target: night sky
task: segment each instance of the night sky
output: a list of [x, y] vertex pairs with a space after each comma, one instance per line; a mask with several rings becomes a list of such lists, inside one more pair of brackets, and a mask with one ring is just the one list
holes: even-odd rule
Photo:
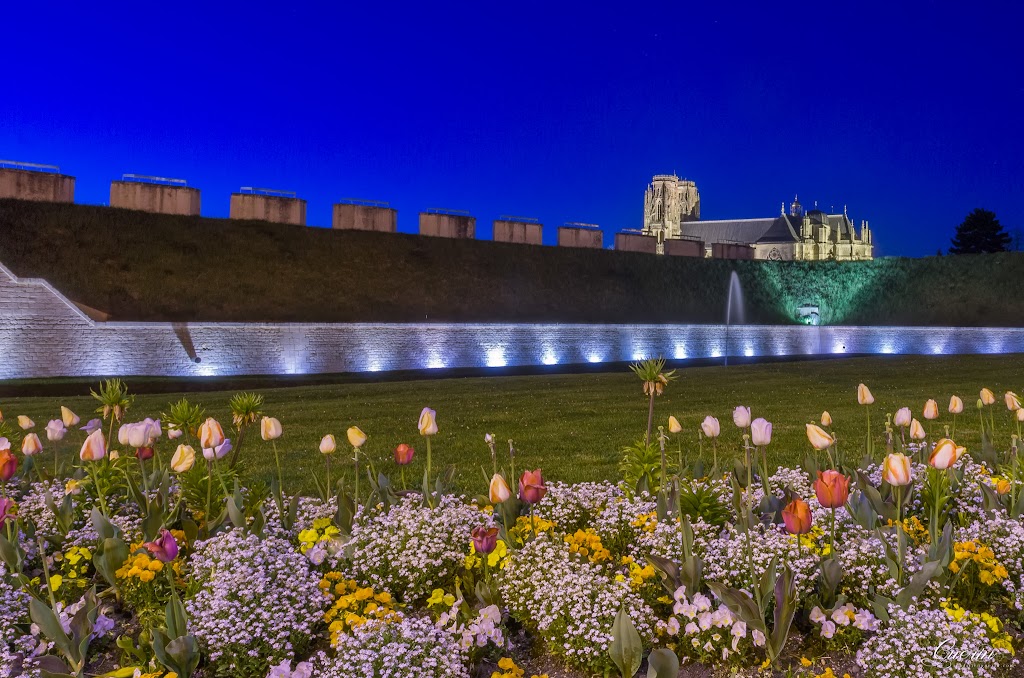
[[1024, 12], [1013, 3], [715, 3], [651, 2], [605, 7], [598, 3], [474, 3], [455, 8], [444, 3], [341, 3], [320, 9], [297, 3], [128, 3], [100, 11], [90, 3], [6, 3], [2, 13], [4, 65], [0, 82], [0, 158], [54, 164], [77, 178], [76, 202], [105, 204], [111, 180], [129, 172], [183, 178], [202, 190], [203, 215], [227, 216], [230, 193], [245, 185], [294, 190], [308, 201], [308, 223], [329, 226], [331, 203], [346, 197], [389, 201], [399, 212], [399, 230], [415, 232], [418, 211], [433, 207], [469, 210], [477, 217], [478, 237], [490, 238], [492, 220], [502, 215], [534, 216], [545, 222], [548, 243], [564, 221], [599, 223], [607, 234], [642, 225], [643, 190], [653, 174], [674, 172], [698, 182], [704, 219], [774, 216], [797, 192], [802, 202], [871, 221], [879, 254], [919, 256], [946, 249], [955, 226], [976, 206], [993, 210], [1010, 231], [1024, 227], [1024, 57], [1020, 30]]

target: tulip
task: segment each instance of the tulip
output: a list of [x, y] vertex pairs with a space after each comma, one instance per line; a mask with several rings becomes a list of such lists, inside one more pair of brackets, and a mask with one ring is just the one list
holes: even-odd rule
[[966, 447], [964, 446], [957, 446], [956, 451], [956, 460], [959, 460], [966, 452]]
[[223, 430], [218, 421], [211, 417], [207, 419], [199, 428], [200, 447], [213, 449], [222, 443], [225, 437]]
[[901, 453], [891, 453], [885, 458], [883, 469], [883, 479], [892, 486], [904, 486], [909, 485], [912, 480], [912, 475], [911, 460], [905, 455]]
[[751, 413], [749, 407], [737, 406], [734, 410], [733, 415], [733, 419], [736, 426], [740, 428], [748, 428], [751, 424]]
[[910, 409], [905, 407], [898, 410], [895, 415], [893, 421], [894, 425], [901, 427], [905, 427], [910, 425], [912, 419], [912, 415]]
[[97, 429], [88, 435], [80, 451], [80, 459], [83, 461], [98, 461], [106, 456], [106, 442], [101, 429]]
[[938, 404], [933, 398], [926, 401], [923, 411], [923, 417], [927, 420], [932, 420], [937, 419], [939, 415]]
[[70, 427], [76, 425], [80, 422], [80, 417], [67, 407], [61, 405], [61, 419], [65, 427]]
[[24, 430], [29, 430], [35, 426], [35, 422], [25, 415], [20, 415], [17, 417], [18, 425]]
[[0, 450], [10, 450], [11, 446], [10, 441], [5, 437], [0, 437]]
[[361, 448], [367, 439], [367, 435], [357, 427], [353, 426], [347, 430], [347, 437], [350, 444], [355, 448]]
[[164, 563], [168, 563], [174, 560], [178, 554], [178, 545], [173, 535], [167, 529], [162, 528], [156, 540], [144, 543], [143, 546], [158, 560]]
[[22, 442], [22, 453], [26, 456], [32, 456], [42, 451], [43, 447], [37, 434], [33, 433], [29, 433], [24, 438]]
[[394, 458], [396, 465], [403, 466], [410, 464], [413, 459], [415, 451], [413, 447], [405, 443], [402, 443], [397, 446], [394, 451]]
[[17, 460], [8, 447], [4, 449], [0, 449], [0, 481], [7, 482], [11, 480], [15, 474], [17, 469]]
[[676, 434], [681, 432], [682, 428], [677, 418], [671, 415], [668, 420], [668, 428], [670, 433]]
[[1021, 403], [1018, 395], [1011, 391], [1007, 391], [1004, 396], [1004, 400], [1007, 407], [1011, 412], [1015, 412], [1021, 409]]
[[812, 519], [809, 504], [798, 497], [783, 508], [782, 515], [786, 529], [790, 534], [799, 535], [808, 533], [811, 529]]
[[547, 489], [543, 482], [541, 471], [542, 470], [538, 469], [534, 471], [525, 471], [522, 476], [519, 483], [519, 493], [520, 499], [530, 504], [535, 504], [540, 502], [546, 494]]
[[141, 461], [145, 461], [151, 459], [155, 454], [154, 448], [149, 446], [144, 446], [136, 449], [136, 457]]
[[181, 429], [176, 427], [172, 425], [168, 427], [168, 431], [167, 435], [169, 440], [175, 440], [181, 437], [184, 433]]
[[926, 433], [923, 427], [918, 420], [912, 419], [910, 426], [910, 437], [915, 440], [922, 440], [926, 437]]
[[874, 403], [874, 397], [866, 385], [862, 383], [859, 383], [857, 391], [857, 397], [859, 405], [870, 405]]
[[833, 421], [831, 416], [828, 411], [823, 411], [820, 420], [821, 426], [826, 427], [832, 426]]
[[278, 419], [271, 417], [264, 416], [261, 421], [261, 435], [264, 441], [269, 441], [279, 439], [283, 433], [282, 425]]
[[134, 424], [126, 423], [120, 426], [118, 430], [118, 440], [119, 444], [125, 446], [129, 445], [129, 433]]
[[127, 437], [128, 441], [127, 446], [138, 448], [152, 445], [154, 439], [152, 434], [150, 425], [145, 422], [140, 422], [129, 425]]
[[438, 428], [436, 422], [436, 412], [428, 407], [425, 407], [421, 412], [418, 423], [419, 433], [423, 436], [432, 436], [438, 434]]
[[184, 473], [190, 470], [194, 465], [196, 457], [194, 449], [190, 445], [180, 444], [171, 459], [171, 468], [177, 473]]
[[950, 400], [948, 410], [952, 414], [959, 414], [963, 412], [964, 406], [963, 400], [959, 397], [955, 395], [952, 395]]
[[478, 554], [485, 555], [490, 553], [495, 549], [497, 541], [497, 536], [499, 532], [498, 528], [491, 527], [478, 526], [472, 530], [472, 540], [474, 549]]
[[222, 443], [214, 448], [203, 448], [203, 455], [207, 460], [212, 461], [218, 460], [224, 458], [233, 448], [232, 444], [230, 439], [225, 439]]
[[491, 445], [495, 443], [495, 437], [493, 433], [486, 433], [484, 437], [484, 441], [486, 445]]
[[761, 447], [766, 446], [771, 443], [772, 431], [772, 424], [763, 418], [757, 418], [751, 424], [751, 441], [753, 445]]
[[979, 395], [980, 399], [984, 405], [993, 405], [996, 401], [995, 395], [991, 390], [987, 388], [982, 388]]
[[319, 446], [320, 452], [325, 455], [333, 454], [336, 449], [336, 440], [333, 434], [327, 434], [322, 439]]
[[839, 508], [846, 504], [849, 496], [849, 478], [834, 470], [829, 470], [817, 473], [818, 478], [814, 483], [815, 494], [820, 504], [825, 508], [834, 509]]
[[943, 438], [936, 443], [929, 457], [929, 464], [936, 469], [943, 470], [953, 465], [958, 458], [957, 445], [951, 440], [947, 438]]
[[511, 497], [511, 492], [509, 487], [502, 475], [496, 473], [492, 477], [489, 488], [489, 498], [491, 503], [495, 505], [503, 502]]
[[1016, 418], [1018, 422], [1024, 422], [1024, 408], [1023, 408], [1016, 410]]
[[1005, 495], [1009, 493], [1012, 488], [1012, 484], [1008, 480], [1004, 479], [999, 479], [996, 484], [995, 489], [998, 495]]
[[84, 426], [80, 427], [80, 430], [85, 431], [87, 435], [92, 433], [97, 430], [101, 429], [101, 419], [95, 418], [88, 421]]
[[717, 438], [720, 434], [720, 424], [718, 419], [709, 415], [701, 422], [701, 428], [705, 436], [712, 438]]
[[17, 506], [16, 502], [6, 497], [0, 497], [0, 525], [3, 525], [8, 520], [12, 520], [16, 518]]
[[835, 439], [821, 427], [813, 424], [806, 424], [806, 433], [809, 441], [814, 449], [819, 450], [824, 450], [830, 447], [835, 443]]
[[55, 419], [49, 422], [46, 427], [46, 434], [49, 441], [54, 442], [62, 440], [67, 431], [63, 422]]

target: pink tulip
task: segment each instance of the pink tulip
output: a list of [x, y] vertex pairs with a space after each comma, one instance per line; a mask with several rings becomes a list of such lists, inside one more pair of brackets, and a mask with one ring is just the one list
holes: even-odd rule
[[520, 479], [519, 488], [520, 499], [531, 504], [537, 504], [542, 500], [546, 493], [547, 489], [543, 482], [541, 471], [542, 470], [538, 469], [534, 471], [525, 471]]
[[165, 563], [172, 561], [177, 557], [179, 548], [173, 535], [166, 529], [161, 529], [159, 536], [155, 541], [143, 543], [143, 546], [158, 560]]

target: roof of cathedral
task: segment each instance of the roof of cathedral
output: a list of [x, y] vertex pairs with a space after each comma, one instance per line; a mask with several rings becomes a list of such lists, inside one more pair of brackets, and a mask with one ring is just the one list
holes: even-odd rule
[[769, 242], [794, 242], [798, 240], [797, 231], [799, 225], [795, 218], [783, 215], [778, 217], [750, 219], [707, 221], [687, 221], [680, 225], [683, 237], [701, 238], [705, 243], [744, 243]]

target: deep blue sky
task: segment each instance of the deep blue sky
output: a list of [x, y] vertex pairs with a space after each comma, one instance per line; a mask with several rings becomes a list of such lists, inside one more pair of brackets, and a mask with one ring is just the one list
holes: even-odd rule
[[2, 17], [5, 63], [0, 81], [0, 158], [57, 164], [78, 179], [76, 201], [103, 204], [109, 199], [109, 181], [127, 172], [183, 178], [201, 189], [204, 215], [227, 216], [230, 192], [249, 185], [295, 190], [308, 201], [309, 224], [330, 225], [330, 204], [343, 196], [386, 200], [399, 210], [399, 230], [415, 231], [418, 211], [432, 206], [470, 210], [478, 219], [478, 237], [490, 237], [490, 221], [502, 214], [537, 216], [550, 228], [570, 220], [600, 223], [607, 233], [642, 225], [642, 193], [652, 174], [674, 172], [698, 181], [704, 219], [772, 216], [794, 196], [872, 222], [880, 254], [925, 255], [947, 247], [954, 228], [973, 207], [991, 208], [1010, 230], [1024, 226], [1024, 51], [1019, 38], [1024, 12], [1012, 3], [809, 3], [675, 3], [473, 3], [458, 7], [432, 3], [339, 2], [318, 9], [299, 3], [133, 3], [98, 10], [92, 3], [6, 3]]

